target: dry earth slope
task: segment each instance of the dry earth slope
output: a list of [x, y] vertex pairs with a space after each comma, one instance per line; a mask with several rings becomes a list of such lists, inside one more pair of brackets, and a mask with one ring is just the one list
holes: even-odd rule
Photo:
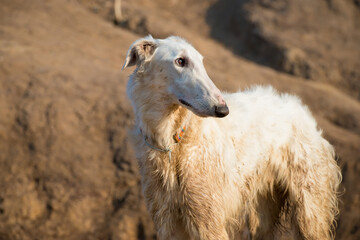
[[[153, 239], [155, 235], [152, 223], [146, 212], [140, 189], [140, 179], [135, 159], [126, 139], [126, 130], [132, 123], [132, 112], [125, 95], [126, 80], [131, 71], [119, 72], [127, 48], [139, 35], [115, 27], [87, 10], [84, 5], [106, 18], [111, 19], [111, 1], [47, 1], [3, 0], [0, 4], [0, 239]], [[217, 9], [228, 8], [227, 1], [198, 1], [189, 9], [186, 1], [124, 1], [125, 19], [123, 26], [134, 32], [162, 37], [172, 34], [183, 36], [193, 43], [205, 57], [205, 63], [211, 77], [220, 88], [229, 91], [237, 91], [253, 84], [273, 84], [278, 90], [294, 93], [300, 96], [313, 112], [328, 139], [335, 145], [343, 171], [345, 192], [342, 197], [341, 211], [337, 239], [360, 239], [360, 188], [358, 184], [360, 173], [360, 105], [355, 91], [337, 87], [336, 79], [329, 84], [324, 77], [321, 81], [305, 81], [301, 74], [291, 73], [299, 77], [280, 73], [267, 67], [255, 64], [247, 59], [261, 63], [256, 57], [235, 51], [246, 58], [238, 57], [210, 37], [216, 28], [211, 21], [218, 16], [212, 7], [218, 5]], [[254, 14], [258, 11], [255, 4], [248, 9]], [[280, 66], [271, 66], [285, 72]], [[239, 1], [252, 3], [257, 1]], [[325, 56], [320, 61], [327, 61]]]
[[121, 64], [128, 44], [137, 37], [130, 33], [116, 29], [112, 25], [98, 19], [74, 2], [52, 1], [9, 1], [1, 1], [0, 9], [0, 167], [0, 239], [8, 240], [47, 239], [152, 239], [154, 232], [140, 193], [138, 168], [126, 140], [126, 128], [131, 122], [131, 110], [125, 94], [126, 74], [120, 74]]

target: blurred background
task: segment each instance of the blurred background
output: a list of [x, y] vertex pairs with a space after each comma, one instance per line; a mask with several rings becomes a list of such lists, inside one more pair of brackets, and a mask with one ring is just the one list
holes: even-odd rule
[[133, 113], [126, 96], [125, 86], [132, 69], [121, 70], [127, 49], [133, 41], [148, 34], [160, 39], [172, 35], [179, 35], [191, 42], [205, 57], [205, 66], [211, 78], [221, 90], [233, 92], [256, 84], [270, 84], [280, 91], [298, 95], [311, 109], [326, 137], [335, 147], [343, 175], [342, 193], [336, 239], [360, 240], [360, 0], [161, 0], [0, 0], [0, 240], [84, 239], [129, 240], [156, 239], [154, 228], [145, 206], [140, 187], [140, 177], [133, 151], [126, 138], [127, 130], [133, 122]]

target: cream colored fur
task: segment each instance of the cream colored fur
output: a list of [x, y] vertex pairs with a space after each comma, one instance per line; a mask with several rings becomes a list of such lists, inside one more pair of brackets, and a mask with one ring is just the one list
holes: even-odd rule
[[[130, 48], [125, 66], [137, 64], [135, 72], [130, 76], [127, 91], [134, 108], [136, 118], [132, 137], [142, 176], [142, 186], [148, 209], [154, 222], [160, 239], [184, 239], [225, 240], [233, 238], [239, 231], [246, 240], [246, 228], [251, 239], [276, 239], [283, 229], [291, 231], [294, 239], [333, 239], [333, 226], [338, 209], [337, 202], [337, 189], [341, 179], [340, 171], [334, 159], [334, 149], [322, 136], [312, 115], [297, 97], [285, 94], [279, 94], [270, 87], [257, 86], [242, 92], [223, 95], [231, 113], [226, 118], [199, 117], [197, 112], [180, 104], [169, 89], [173, 83], [173, 71], [183, 71], [163, 62], [162, 53], [174, 51], [166, 58], [175, 59], [180, 49], [171, 47], [179, 45], [187, 51], [190, 57], [195, 49], [183, 40], [175, 37], [163, 40], [156, 40], [149, 37], [136, 41]], [[187, 128], [182, 141], [174, 146], [173, 136], [184, 124]], [[168, 154], [151, 148], [144, 142], [146, 137], [150, 144], [159, 148], [172, 147], [171, 162]], [[210, 98], [205, 101], [216, 101]]]

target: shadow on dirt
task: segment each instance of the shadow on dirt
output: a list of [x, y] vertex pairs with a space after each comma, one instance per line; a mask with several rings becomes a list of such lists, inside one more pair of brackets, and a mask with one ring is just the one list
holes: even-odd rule
[[[236, 1], [228, 0], [219, 0], [208, 9], [206, 16], [206, 21], [211, 28], [210, 36], [222, 43], [236, 54], [259, 64], [274, 68], [280, 71], [283, 58], [283, 48], [275, 43], [264, 37], [262, 30], [256, 22], [250, 20], [250, 17], [248, 9], [250, 0], [240, 0]], [[278, 2], [283, 2], [276, 5], [276, 11], [285, 11], [287, 7], [287, 0], [277, 1]], [[267, 1], [261, 1], [265, 7]]]

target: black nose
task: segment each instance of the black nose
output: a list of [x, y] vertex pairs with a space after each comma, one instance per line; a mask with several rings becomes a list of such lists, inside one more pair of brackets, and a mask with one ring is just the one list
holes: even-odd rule
[[221, 105], [219, 106], [215, 106], [215, 116], [219, 118], [221, 118], [227, 116], [229, 113], [229, 109], [227, 105]]

